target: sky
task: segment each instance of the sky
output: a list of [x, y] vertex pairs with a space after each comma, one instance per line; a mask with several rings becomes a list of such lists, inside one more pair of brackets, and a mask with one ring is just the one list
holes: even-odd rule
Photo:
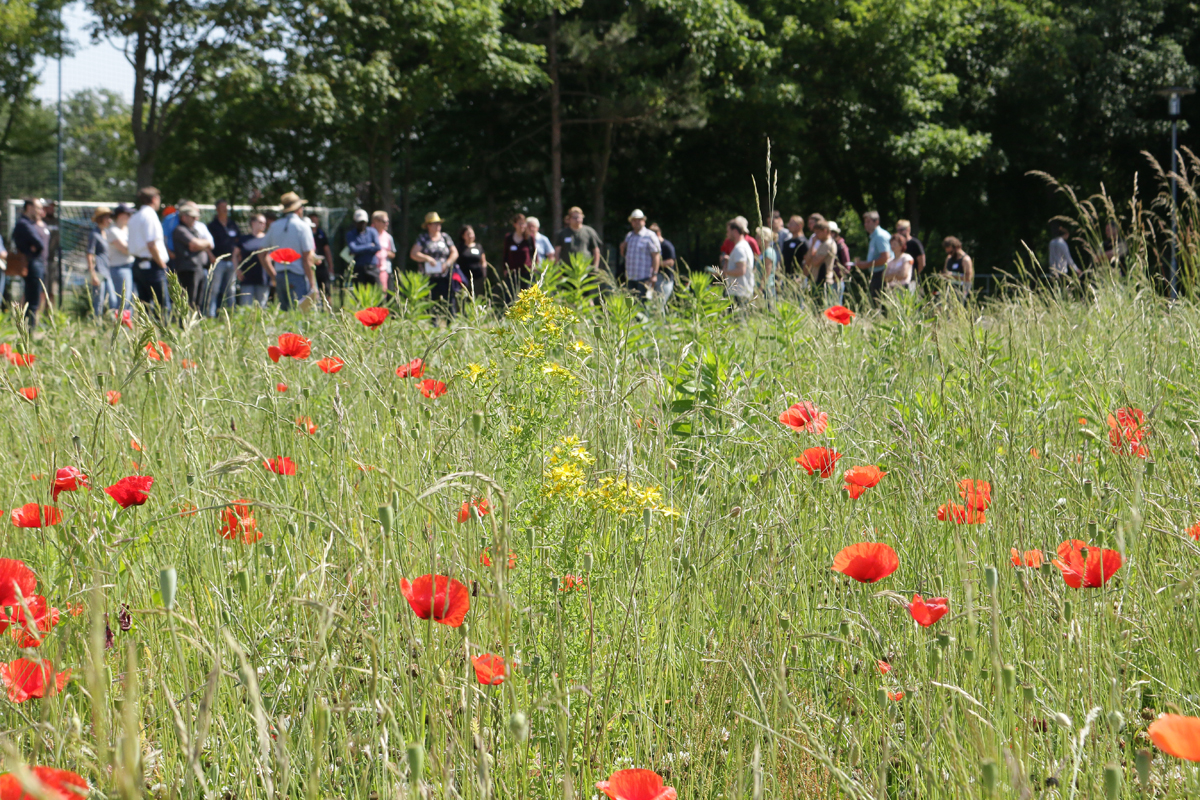
[[[81, 3], [77, 2], [65, 7], [64, 18], [68, 31], [68, 37], [74, 44], [74, 55], [62, 60], [62, 85], [64, 97], [78, 90], [89, 88], [106, 88], [119, 93], [128, 100], [132, 97], [133, 70], [121, 51], [110, 43], [91, 44], [86, 25], [94, 18]], [[58, 65], [56, 61], [51, 60], [41, 63], [41, 80], [34, 94], [45, 102], [54, 102], [57, 98]]]

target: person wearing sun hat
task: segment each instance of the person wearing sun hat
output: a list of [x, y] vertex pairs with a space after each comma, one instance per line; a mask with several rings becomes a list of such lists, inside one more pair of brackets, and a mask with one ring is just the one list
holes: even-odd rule
[[431, 283], [431, 298], [435, 303], [442, 300], [453, 305], [453, 268], [458, 256], [458, 250], [451, 236], [442, 231], [442, 226], [445, 220], [435, 211], [425, 214], [423, 225], [425, 232], [420, 234], [410, 251], [410, 258], [418, 263]]
[[108, 206], [100, 205], [95, 208], [92, 219], [95, 226], [89, 233], [86, 248], [86, 256], [88, 267], [88, 275], [92, 293], [94, 316], [99, 317], [107, 310], [116, 306], [117, 294], [111, 275], [109, 263], [109, 247], [104, 233], [112, 222], [113, 212]]
[[300, 256], [286, 261], [267, 253], [266, 257], [274, 266], [276, 281], [276, 292], [281, 310], [288, 311], [317, 287], [314, 270], [315, 242], [310, 223], [302, 216], [306, 201], [292, 190], [280, 196], [281, 217], [270, 225], [267, 234], [267, 247], [283, 252], [292, 251]]

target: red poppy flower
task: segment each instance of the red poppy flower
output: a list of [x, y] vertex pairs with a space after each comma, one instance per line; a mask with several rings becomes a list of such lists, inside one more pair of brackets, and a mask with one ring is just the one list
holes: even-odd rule
[[301, 254], [291, 248], [277, 248], [270, 254], [273, 261], [279, 263], [290, 263], [300, 259]]
[[9, 700], [15, 703], [22, 703], [32, 698], [40, 698], [56, 693], [64, 688], [70, 677], [70, 670], [55, 674], [52, 662], [41, 658], [40, 662], [24, 658], [20, 658], [8, 663], [0, 663], [0, 680], [7, 689]]
[[195, 517], [198, 513], [198, 508], [194, 503], [188, 502], [184, 502], [179, 507], [179, 511], [178, 516], [185, 517]]
[[193, 369], [197, 366], [196, 362], [188, 359], [183, 359], [181, 362], [181, 367], [184, 369]]
[[447, 390], [446, 383], [432, 379], [426, 379], [419, 382], [418, 386], [421, 392], [425, 397], [432, 398], [436, 398], [445, 394]]
[[115, 484], [104, 489], [117, 503], [123, 509], [133, 506], [139, 506], [145, 504], [149, 497], [148, 493], [154, 481], [153, 477], [136, 475], [122, 478]]
[[472, 659], [477, 679], [480, 684], [490, 686], [503, 684], [506, 674], [506, 666], [502, 657], [490, 653], [486, 653]]
[[927, 601], [921, 598], [919, 594], [914, 594], [912, 601], [907, 607], [910, 614], [917, 623], [923, 627], [929, 627], [935, 623], [948, 612], [948, 598], [932, 598]]
[[[27, 598], [33, 595], [36, 589], [36, 574], [21, 560], [4, 558], [0, 560], [0, 607], [8, 607], [18, 605], [18, 597]], [[0, 613], [0, 622], [7, 625], [7, 617]]]
[[[28, 768], [40, 785], [43, 792], [37, 797], [44, 797], [48, 800], [81, 800], [89, 795], [89, 788], [87, 782], [82, 776], [70, 771], [44, 766], [33, 766]], [[0, 800], [32, 800], [33, 796], [26, 793], [16, 774], [11, 772], [0, 774]]]
[[1011, 559], [1014, 566], [1019, 567], [1025, 566], [1035, 569], [1040, 568], [1044, 560], [1044, 555], [1041, 550], [1037, 549], [1026, 551], [1022, 553], [1015, 548], [1011, 548]]
[[955, 524], [986, 524], [986, 516], [984, 512], [976, 509], [972, 506], [965, 507], [957, 503], [950, 502], [940, 506], [937, 512], [937, 520], [942, 521], [952, 520]]
[[118, 405], [122, 397], [121, 392], [113, 390], [106, 391], [106, 398], [108, 405], [113, 406]]
[[38, 528], [55, 525], [62, 521], [63, 516], [60, 510], [50, 505], [40, 506], [36, 503], [28, 503], [20, 508], [12, 510], [11, 517], [13, 525], [19, 528]]
[[596, 782], [596, 787], [611, 800], [677, 800], [676, 789], [664, 785], [663, 779], [654, 771], [646, 769], [628, 769], [613, 773], [608, 780]]
[[881, 675], [885, 675], [890, 673], [894, 668], [887, 662], [882, 660], [877, 660], [877, 668]]
[[49, 631], [59, 623], [60, 615], [59, 609], [50, 606], [43, 595], [34, 595], [27, 598], [25, 603], [29, 611], [28, 616], [23, 605], [17, 604], [11, 617], [12, 626], [9, 630], [10, 635], [18, 642], [18, 646], [22, 648], [39, 647]]
[[[490, 557], [490, 553], [485, 549], [480, 555], [480, 563], [484, 566], [491, 567], [493, 562]], [[508, 556], [507, 563], [508, 568], [511, 569], [515, 567], [517, 563], [517, 558], [515, 552], [510, 551]]]
[[1081, 540], [1073, 539], [1062, 542], [1057, 549], [1059, 558], [1051, 562], [1059, 568], [1067, 585], [1074, 589], [1102, 587], [1122, 567], [1123, 559], [1118, 551], [1089, 546]]
[[845, 488], [851, 499], [860, 497], [869, 488], [875, 487], [886, 473], [873, 464], [865, 466], [855, 466], [844, 472]]
[[1187, 532], [1190, 537], [1197, 541], [1200, 541], [1200, 521], [1189, 528]]
[[301, 432], [305, 432], [310, 435], [314, 434], [318, 431], [318, 426], [314, 424], [311, 418], [306, 416], [296, 417], [296, 424]]
[[1148, 727], [1147, 733], [1156, 747], [1171, 756], [1194, 762], [1200, 762], [1200, 718], [1171, 714], [1163, 714]]
[[317, 361], [317, 366], [324, 372], [328, 374], [335, 374], [343, 368], [344, 362], [340, 357], [327, 357]]
[[248, 505], [251, 501], [239, 498], [234, 504], [223, 509], [221, 516], [224, 524], [220, 531], [222, 538], [229, 540], [236, 540], [240, 539], [246, 544], [252, 544], [262, 539], [263, 535], [258, 529], [252, 506]]
[[891, 691], [888, 691], [887, 694], [888, 699], [893, 702], [897, 702], [902, 701], [906, 694], [902, 691], [895, 692]]
[[90, 488], [87, 476], [77, 467], [70, 466], [59, 468], [56, 472], [56, 476], [52, 488], [52, 496], [55, 501], [62, 491], [76, 491], [80, 488]]
[[849, 325], [855, 316], [855, 313], [840, 305], [835, 305], [825, 310], [824, 315], [832, 321], [844, 325]]
[[145, 351], [148, 359], [155, 361], [170, 361], [172, 358], [172, 350], [166, 343], [160, 340], [155, 347], [155, 343], [148, 343], [145, 347]]
[[857, 543], [841, 550], [835, 558], [831, 569], [863, 583], [873, 583], [894, 573], [899, 565], [898, 556], [890, 546], [882, 543]]
[[143, 448], [139, 441], [135, 438], [131, 438], [130, 442], [130, 446], [134, 451], [141, 452], [143, 451]]
[[1078, 422], [1080, 426], [1085, 426], [1089, 423], [1088, 422], [1087, 418], [1083, 417], [1079, 417]]
[[9, 352], [6, 356], [7, 360], [13, 365], [19, 367], [23, 367], [32, 366], [36, 360], [36, 355], [29, 353]]
[[562, 577], [560, 591], [567, 592], [565, 591], [582, 590], [585, 586], [585, 582], [581, 577], [571, 574], [567, 574]]
[[0, 344], [0, 354], [6, 357], [13, 352], [12, 346], [9, 343], [5, 342]]
[[1039, 450], [1035, 447], [1031, 447], [1029, 453], [1031, 457], [1036, 460], [1040, 460], [1041, 458]]
[[403, 577], [400, 582], [401, 591], [416, 615], [421, 619], [433, 621], [453, 627], [460, 627], [470, 607], [469, 591], [462, 583], [443, 575], [432, 575], [428, 574], [416, 578], [411, 584]]
[[40, 394], [40, 389], [37, 387], [23, 387], [17, 390], [19, 395], [20, 395], [30, 402], [36, 401], [36, 400]]
[[286, 383], [279, 382], [281, 383], [277, 383], [276, 388], [278, 392], [283, 393], [287, 391], [288, 387]]
[[311, 353], [311, 340], [294, 333], [284, 333], [277, 338], [278, 346], [268, 346], [268, 356], [277, 364], [281, 357], [288, 357], [303, 360], [308, 358]]
[[390, 312], [388, 309], [379, 307], [370, 307], [359, 311], [355, 313], [355, 318], [368, 328], [373, 329], [379, 328], [386, 320], [389, 316]]
[[1118, 408], [1114, 414], [1108, 415], [1109, 436], [1111, 448], [1114, 453], [1134, 456], [1145, 459], [1148, 455], [1148, 450], [1141, 440], [1151, 432], [1144, 426], [1145, 416], [1141, 409], [1131, 408]]
[[114, 317], [119, 320], [121, 324], [130, 329], [133, 330], [132, 315], [132, 311], [127, 309], [121, 312], [114, 311]]
[[470, 511], [473, 506], [480, 517], [485, 516], [490, 512], [490, 505], [487, 499], [481, 497], [468, 501], [464, 501], [458, 515], [458, 523], [462, 524], [466, 522], [470, 519]]
[[794, 404], [779, 415], [779, 422], [798, 431], [820, 434], [826, 430], [828, 422], [828, 414], [820, 411], [814, 404], [808, 401]]
[[981, 512], [986, 511], [991, 502], [991, 486], [989, 482], [980, 480], [962, 479], [958, 485], [960, 495], [966, 502], [966, 506]]
[[263, 462], [265, 468], [270, 471], [280, 475], [289, 476], [294, 476], [296, 473], [296, 466], [291, 458], [280, 456], [274, 459], [268, 459]]
[[837, 460], [841, 458], [841, 454], [830, 448], [816, 447], [806, 449], [803, 454], [794, 460], [811, 475], [818, 472], [821, 478], [829, 478], [834, 472]]
[[422, 359], [417, 358], [397, 368], [396, 373], [398, 377], [405, 378], [421, 378], [424, 374], [424, 364]]

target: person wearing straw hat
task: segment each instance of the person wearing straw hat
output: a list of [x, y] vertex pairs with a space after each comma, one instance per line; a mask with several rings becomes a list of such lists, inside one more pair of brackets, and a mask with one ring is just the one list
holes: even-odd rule
[[91, 287], [94, 316], [99, 317], [106, 311], [117, 306], [117, 294], [111, 275], [109, 261], [109, 248], [105, 233], [113, 218], [113, 212], [108, 206], [100, 205], [95, 208], [92, 218], [95, 227], [89, 231], [86, 248], [89, 282]]
[[295, 303], [303, 305], [302, 299], [307, 298], [310, 292], [317, 289], [314, 269], [315, 243], [311, 226], [303, 216], [303, 211], [306, 201], [292, 190], [280, 196], [281, 217], [271, 224], [267, 233], [267, 246], [281, 252], [291, 251], [300, 256], [289, 259], [267, 254], [266, 259], [273, 263], [276, 281], [276, 294], [282, 311], [289, 311]]
[[453, 307], [454, 292], [453, 267], [458, 257], [458, 251], [452, 237], [442, 231], [442, 226], [445, 220], [436, 211], [425, 214], [423, 225], [425, 232], [420, 234], [410, 250], [410, 258], [419, 263], [431, 283], [431, 299], [435, 302], [444, 300]]

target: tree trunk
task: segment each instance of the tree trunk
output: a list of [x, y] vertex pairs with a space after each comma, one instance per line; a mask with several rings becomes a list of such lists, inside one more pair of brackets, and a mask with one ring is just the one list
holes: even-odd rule
[[398, 259], [403, 263], [407, 262], [407, 255], [410, 248], [411, 179], [412, 158], [411, 149], [411, 131], [407, 126], [404, 130], [403, 163], [403, 181], [401, 189], [399, 247], [397, 247]]
[[614, 130], [614, 124], [611, 120], [604, 123], [604, 134], [602, 148], [596, 159], [596, 168], [594, 182], [592, 217], [593, 226], [603, 241], [604, 235], [605, 205], [605, 185], [612, 149]]
[[906, 185], [905, 198], [906, 213], [911, 224], [911, 235], [918, 236], [920, 232], [919, 205], [919, 198], [918, 187], [911, 181]]
[[557, 53], [557, 12], [552, 9], [550, 14], [548, 52], [549, 77], [551, 81], [551, 101], [550, 105], [551, 125], [551, 218], [547, 231], [552, 234], [560, 229], [563, 225], [562, 180], [562, 146], [561, 105], [558, 58]]
[[145, 118], [147, 97], [145, 85], [148, 73], [147, 61], [149, 53], [148, 33], [143, 30], [137, 33], [133, 62], [135, 72], [134, 81], [131, 120], [131, 127], [138, 159], [137, 172], [137, 184], [139, 188], [153, 185], [155, 168], [156, 142], [154, 141], [153, 120], [148, 124]]
[[391, 135], [383, 134], [377, 142], [377, 150], [379, 177], [380, 208], [390, 216], [398, 208], [394, 192], [392, 161], [392, 150], [394, 146], [394, 140]]

